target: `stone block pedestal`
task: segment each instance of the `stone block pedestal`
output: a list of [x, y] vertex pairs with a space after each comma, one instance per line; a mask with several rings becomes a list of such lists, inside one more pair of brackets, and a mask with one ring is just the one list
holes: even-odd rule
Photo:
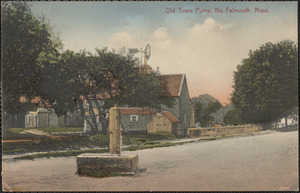
[[80, 175], [84, 176], [101, 177], [105, 177], [117, 175], [133, 175], [138, 169], [139, 164], [137, 155], [128, 155], [106, 154], [92, 154], [88, 153], [86, 154], [82, 154], [76, 157], [77, 161], [76, 159], [77, 165], [77, 173]]

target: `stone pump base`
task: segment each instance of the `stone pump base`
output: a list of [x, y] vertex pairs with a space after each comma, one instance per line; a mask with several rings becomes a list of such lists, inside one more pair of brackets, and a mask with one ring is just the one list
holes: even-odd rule
[[121, 175], [122, 176], [130, 175], [134, 175], [138, 170], [139, 163], [138, 156], [139, 155], [128, 155], [106, 154], [90, 154], [86, 153], [88, 154], [82, 154], [78, 156], [77, 157], [77, 171], [78, 175], [82, 176], [99, 177], [105, 177]]

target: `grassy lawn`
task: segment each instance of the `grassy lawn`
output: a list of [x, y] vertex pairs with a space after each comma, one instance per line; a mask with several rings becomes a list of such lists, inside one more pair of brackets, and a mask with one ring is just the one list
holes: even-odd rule
[[[34, 139], [31, 141], [25, 141], [6, 143], [2, 143], [2, 154], [15, 154], [24, 153], [41, 152], [58, 151], [62, 151], [66, 150], [75, 152], [75, 154], [83, 149], [107, 148], [108, 151], [109, 141], [109, 136], [103, 133], [99, 133], [91, 136], [52, 136], [41, 138]], [[133, 149], [126, 149], [129, 150], [135, 150], [141, 148], [149, 148], [163, 144], [164, 143], [158, 143], [153, 141], [169, 140], [176, 139], [175, 135], [164, 133], [159, 134], [141, 134], [123, 135], [122, 138], [123, 145], [129, 145]]]
[[[56, 157], [60, 157], [77, 156], [84, 153], [104, 153], [109, 152], [109, 149], [108, 148], [104, 149], [96, 149], [76, 150], [70, 150], [62, 152], [53, 152], [41, 153], [37, 153], [30, 155], [21, 156], [13, 158], [16, 160], [24, 160], [22, 159], [32, 160], [38, 158], [45, 158]], [[138, 145], [128, 147], [121, 149], [124, 151], [133, 151], [145, 149], [149, 149], [161, 147], [168, 147], [177, 145], [181, 145], [189, 142], [176, 143], [164, 142], [156, 142], [154, 143], [153, 143]]]
[[[22, 142], [14, 143], [3, 143], [3, 154], [14, 154], [24, 152], [37, 152], [31, 155], [20, 156], [13, 159], [27, 159], [31, 160], [37, 158], [64, 157], [71, 156], [75, 156], [79, 155], [83, 153], [102, 153], [109, 152], [108, 146], [109, 142], [108, 135], [100, 134], [95, 135], [87, 137], [79, 136], [76, 138], [72, 137], [62, 138], [52, 138], [41, 140], [35, 140], [31, 142], [26, 141]], [[176, 139], [174, 135], [168, 134], [149, 134], [147, 135], [138, 134], [134, 135], [130, 135], [131, 144], [126, 136], [123, 136], [123, 145], [128, 145], [128, 147], [123, 148], [122, 151], [132, 151], [162, 147], [167, 147], [186, 144], [195, 141], [175, 142], [165, 142], [160, 140], [169, 140]], [[212, 137], [201, 139], [195, 140], [198, 141], [215, 140], [229, 137], [240, 136], [245, 134], [240, 134], [238, 135], [222, 136]], [[38, 153], [38, 151], [51, 151], [44, 153]]]
[[81, 132], [83, 131], [83, 127], [35, 127], [31, 128], [8, 128], [7, 131], [8, 133], [15, 134], [19, 134], [24, 131], [29, 130], [37, 130], [46, 132], [52, 134], [50, 133], [65, 132]]

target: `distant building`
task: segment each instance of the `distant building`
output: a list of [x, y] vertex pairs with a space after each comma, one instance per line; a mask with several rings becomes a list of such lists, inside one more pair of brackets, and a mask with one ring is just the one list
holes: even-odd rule
[[83, 119], [81, 116], [79, 111], [76, 111], [72, 113], [68, 112], [65, 115], [59, 116], [55, 113], [53, 108], [38, 108], [37, 111], [29, 111], [25, 116], [25, 127], [82, 127], [83, 125]]
[[299, 113], [299, 107], [290, 109], [286, 112], [281, 115], [277, 120], [272, 123], [272, 128], [279, 129], [283, 128], [296, 127], [298, 128], [299, 122], [299, 116], [298, 111]]
[[15, 128], [38, 127], [83, 127], [84, 120], [80, 114], [79, 110], [72, 113], [68, 111], [65, 115], [59, 116], [55, 113], [53, 106], [48, 103], [44, 101], [39, 97], [36, 97], [29, 101], [24, 97], [21, 97], [20, 102], [29, 102], [36, 105], [35, 110], [19, 113], [10, 113], [4, 112], [3, 128]]

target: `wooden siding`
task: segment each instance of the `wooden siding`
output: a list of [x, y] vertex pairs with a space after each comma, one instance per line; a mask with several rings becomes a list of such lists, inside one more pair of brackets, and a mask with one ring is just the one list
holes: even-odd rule
[[147, 127], [147, 132], [150, 133], [165, 132], [172, 133], [172, 124], [170, 120], [169, 120], [164, 116], [160, 113], [158, 113], [154, 116], [153, 116], [152, 120], [148, 122]]
[[181, 94], [179, 97], [179, 119], [181, 123], [180, 126], [181, 133], [182, 135], [186, 135], [186, 129], [192, 127], [191, 123], [192, 115], [192, 111], [191, 109], [192, 107], [188, 91], [187, 82], [185, 77], [184, 76], [184, 81], [182, 87]]
[[143, 132], [147, 132], [147, 123], [152, 119], [150, 118], [154, 115], [137, 115], [138, 117], [138, 121], [134, 122], [131, 121], [130, 118], [131, 115], [120, 115], [121, 119], [121, 123], [123, 124], [125, 130], [130, 132], [132, 131]]

